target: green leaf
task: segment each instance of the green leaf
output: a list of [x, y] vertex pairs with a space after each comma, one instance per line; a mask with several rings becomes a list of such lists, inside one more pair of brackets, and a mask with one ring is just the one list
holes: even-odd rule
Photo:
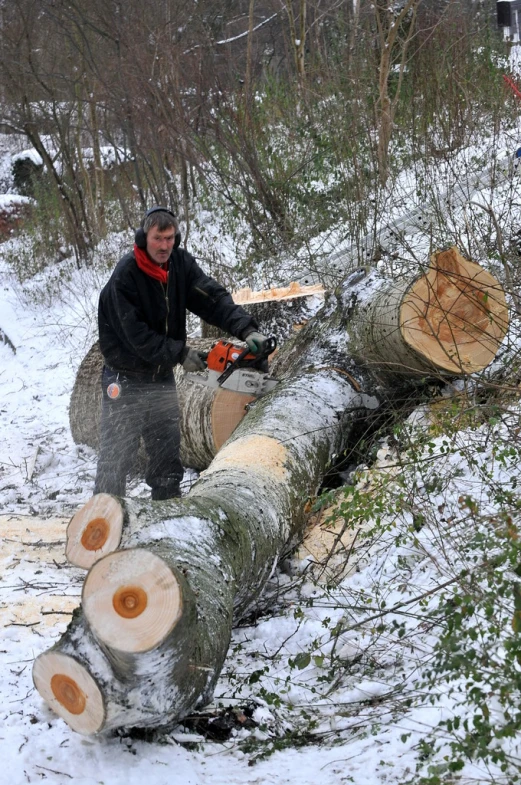
[[311, 660], [311, 656], [310, 653], [299, 653], [294, 660], [294, 666], [300, 670], [308, 666]]
[[464, 766], [465, 765], [463, 760], [454, 760], [456, 761], [451, 761], [448, 766], [449, 770], [453, 772], [462, 770]]

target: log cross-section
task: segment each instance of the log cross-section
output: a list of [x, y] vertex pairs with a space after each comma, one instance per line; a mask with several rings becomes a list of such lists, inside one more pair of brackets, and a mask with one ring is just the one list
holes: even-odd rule
[[400, 327], [405, 343], [422, 356], [428, 358], [433, 366], [454, 374], [471, 373], [481, 370], [489, 364], [496, 354], [498, 346], [505, 334], [508, 321], [508, 311], [503, 290], [494, 277], [480, 266], [463, 258], [457, 249], [453, 248], [433, 256], [431, 265], [426, 274], [418, 279], [407, 291], [401, 308]]
[[508, 327], [509, 317], [504, 291], [495, 277], [481, 266], [464, 258], [455, 247], [434, 254], [426, 271], [411, 279], [406, 277], [383, 284], [366, 305], [358, 308], [349, 328], [355, 345], [363, 352], [364, 360], [394, 373], [408, 376], [416, 374], [457, 375], [473, 373], [482, 370], [492, 361]]
[[108, 494], [102, 493], [96, 495], [90, 500], [73, 516], [67, 528], [66, 556], [71, 563], [86, 569], [90, 567], [104, 555], [112, 552], [119, 546], [123, 525], [123, 511], [117, 499]]
[[[244, 616], [255, 602], [278, 561], [302, 533], [308, 499], [313, 498], [334, 455], [345, 448], [358, 423], [380, 407], [386, 384], [393, 386], [392, 372], [412, 366], [410, 373], [448, 373], [446, 345], [469, 333], [428, 328], [432, 338], [446, 342], [443, 352], [428, 351], [422, 366], [422, 344], [416, 341], [414, 351], [406, 343], [402, 329], [388, 329], [410, 321], [400, 317], [409, 292], [421, 291], [417, 277], [404, 288], [391, 319], [387, 294], [397, 287], [374, 272], [357, 271], [326, 302], [323, 310], [277, 355], [272, 372], [281, 380], [273, 392], [256, 402], [185, 498], [161, 502], [138, 499], [95, 499], [80, 512], [71, 531], [76, 559], [83, 549], [94, 559], [84, 585], [82, 604], [62, 638], [36, 659], [33, 672], [36, 687], [51, 706], [73, 729], [86, 734], [117, 727], [158, 726], [178, 720], [210, 698], [228, 650], [233, 621]], [[435, 308], [451, 314], [451, 323], [462, 324], [458, 301], [466, 298], [485, 305], [492, 318], [479, 320], [471, 333], [484, 343], [493, 324], [489, 347], [498, 347], [508, 322], [500, 285], [491, 278], [485, 286], [470, 267], [465, 283], [460, 267], [458, 286], [446, 286], [443, 300], [439, 288]], [[376, 347], [370, 343], [371, 325], [364, 329], [364, 319], [378, 299], [387, 309]], [[111, 553], [97, 544], [110, 542]], [[499, 306], [490, 307], [491, 291]], [[468, 366], [459, 362], [460, 374]]]

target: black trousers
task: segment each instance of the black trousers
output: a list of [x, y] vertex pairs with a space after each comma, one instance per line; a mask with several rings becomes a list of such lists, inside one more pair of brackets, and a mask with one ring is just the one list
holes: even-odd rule
[[[119, 496], [125, 496], [127, 476], [135, 461], [141, 437], [144, 441], [148, 459], [145, 477], [147, 484], [151, 486], [153, 499], [166, 499], [180, 495], [179, 485], [184, 473], [179, 457], [180, 445], [179, 409], [174, 378], [160, 381], [130, 379], [105, 367], [102, 373], [102, 389], [103, 395], [101, 421], [100, 448], [95, 485], [95, 493], [107, 493]], [[116, 397], [110, 397], [107, 391], [111, 384], [111, 395], [120, 391]]]

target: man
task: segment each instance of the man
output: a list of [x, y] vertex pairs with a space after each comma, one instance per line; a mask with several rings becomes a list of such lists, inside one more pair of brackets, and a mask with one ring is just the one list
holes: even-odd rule
[[239, 306], [235, 305], [229, 293], [218, 283], [204, 273], [190, 254], [180, 247], [179, 225], [174, 214], [165, 207], [155, 207], [147, 212], [135, 237], [134, 249], [120, 260], [100, 295], [98, 317], [100, 348], [103, 356], [101, 440], [94, 492], [125, 496], [126, 477], [134, 462], [141, 437], [144, 441], [148, 458], [145, 478], [151, 489], [152, 499], [161, 500], [179, 496], [183, 470], [179, 455], [180, 441], [179, 410], [172, 366], [181, 363], [186, 371], [201, 371], [206, 367], [196, 351], [186, 345], [186, 309], [246, 342], [251, 352], [258, 353], [264, 349], [267, 338], [258, 332], [256, 322]]

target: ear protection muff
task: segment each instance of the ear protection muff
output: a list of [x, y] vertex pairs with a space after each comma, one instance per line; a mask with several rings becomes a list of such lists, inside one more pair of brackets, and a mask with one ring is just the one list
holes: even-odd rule
[[[154, 213], [159, 212], [164, 212], [172, 216], [175, 220], [177, 225], [177, 218], [173, 212], [167, 208], [159, 206], [155, 206], [147, 211], [141, 223], [141, 226], [135, 231], [135, 243], [138, 248], [142, 249], [146, 249], [146, 233], [143, 228], [144, 223], [147, 218]], [[180, 245], [181, 239], [181, 232], [177, 227], [176, 231], [174, 245], [174, 249]]]

